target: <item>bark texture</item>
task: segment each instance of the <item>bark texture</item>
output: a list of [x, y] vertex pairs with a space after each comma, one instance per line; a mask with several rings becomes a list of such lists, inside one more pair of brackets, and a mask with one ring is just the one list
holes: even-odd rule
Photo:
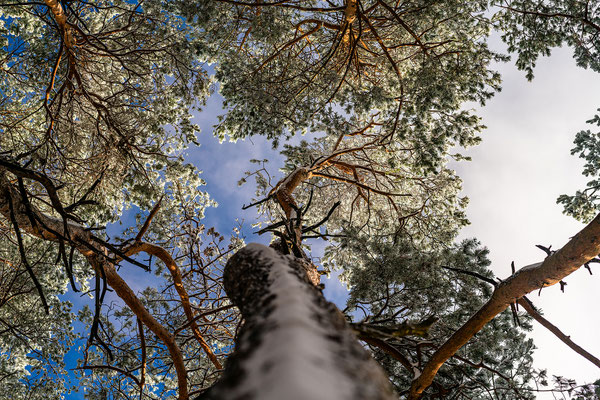
[[237, 340], [235, 353], [229, 358], [221, 381], [197, 400], [209, 400], [225, 399], [288, 400], [313, 399], [342, 400], [362, 399], [383, 400], [396, 398], [386, 374], [358, 342], [341, 313], [333, 304], [325, 300], [320, 290], [312, 284], [301, 261], [291, 256], [281, 255], [271, 248], [257, 244], [250, 244], [233, 256], [227, 264], [224, 274], [224, 283], [227, 294], [240, 309], [245, 321]]

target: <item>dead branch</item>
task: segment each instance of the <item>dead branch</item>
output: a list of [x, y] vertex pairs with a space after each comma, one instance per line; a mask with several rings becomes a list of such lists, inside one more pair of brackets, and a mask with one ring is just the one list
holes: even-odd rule
[[527, 297], [523, 296], [518, 302], [530, 316], [551, 332], [564, 343], [577, 353], [591, 362], [599, 368], [600, 368], [600, 360], [575, 343], [557, 327], [550, 322], [538, 312], [531, 301]]
[[259, 205], [265, 202], [266, 202], [272, 198], [273, 197], [269, 196], [265, 198], [255, 202], [248, 205], [244, 205], [242, 206], [242, 210], [245, 210], [254, 206]]
[[335, 210], [341, 203], [340, 201], [337, 201], [332, 207], [329, 211], [327, 215], [320, 221], [308, 227], [302, 228], [302, 233], [309, 232], [307, 231], [312, 231], [320, 226], [326, 222], [331, 216]]
[[147, 354], [146, 349], [145, 336], [143, 326], [143, 324], [138, 317], [137, 319], [138, 333], [139, 334], [141, 351], [141, 357], [140, 376], [139, 380], [140, 394], [140, 400], [141, 400], [143, 393], [145, 382], [145, 378], [147, 366]]
[[357, 335], [358, 339], [363, 341], [372, 346], [377, 347], [400, 362], [407, 370], [413, 372], [413, 365], [404, 354], [403, 354], [397, 349], [383, 340], [359, 333]]
[[150, 225], [152, 220], [157, 213], [160, 207], [162, 200], [162, 196], [153, 208], [145, 221], [142, 227], [138, 233], [135, 238], [135, 242], [140, 242]]

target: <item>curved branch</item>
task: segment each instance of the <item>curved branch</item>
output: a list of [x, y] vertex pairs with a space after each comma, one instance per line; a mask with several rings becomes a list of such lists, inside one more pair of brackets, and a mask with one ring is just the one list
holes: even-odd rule
[[88, 261], [95, 270], [99, 273], [103, 272], [106, 282], [136, 315], [166, 346], [172, 359], [178, 378], [179, 400], [188, 400], [187, 375], [182, 354], [173, 335], [154, 318], [127, 284], [118, 274], [113, 263], [108, 259], [108, 249], [94, 240], [93, 236], [82, 225], [50, 217], [34, 209], [30, 205], [29, 212], [33, 213], [34, 219], [40, 222], [37, 226], [33, 226], [31, 219], [27, 213], [21, 193], [12, 187], [5, 174], [4, 170], [0, 167], [0, 213], [8, 218], [11, 212], [11, 201], [14, 219], [21, 229], [30, 235], [44, 240], [57, 241], [61, 239], [68, 240]]
[[409, 361], [407, 357], [403, 355], [400, 351], [393, 346], [387, 343], [383, 340], [372, 337], [358, 333], [357, 338], [372, 346], [377, 347], [398, 361], [410, 372], [414, 372], [414, 365]]
[[[173, 335], [153, 317], [133, 291], [120, 276], [112, 263], [105, 262], [103, 265], [107, 283], [126, 304], [139, 319], [164, 343], [168, 350], [174, 365], [178, 378], [179, 400], [186, 400], [189, 398], [187, 384], [187, 372], [185, 368], [183, 356], [179, 347], [177, 344]], [[100, 258], [88, 250], [83, 254], [94, 268], [100, 267], [94, 262], [94, 258]]]
[[156, 256], [164, 263], [171, 274], [175, 288], [180, 298], [185, 313], [193, 332], [194, 336], [215, 367], [222, 370], [222, 365], [208, 344], [202, 336], [198, 325], [196, 321], [195, 315], [190, 303], [189, 297], [183, 285], [181, 271], [172, 257], [165, 249], [157, 245], [143, 242], [136, 242], [124, 251], [128, 255], [133, 255], [143, 251], [148, 254]]

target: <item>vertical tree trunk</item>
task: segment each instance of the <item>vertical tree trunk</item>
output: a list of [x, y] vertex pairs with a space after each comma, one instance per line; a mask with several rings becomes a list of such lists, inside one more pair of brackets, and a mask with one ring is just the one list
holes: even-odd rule
[[388, 399], [396, 398], [386, 374], [359, 343], [348, 327], [342, 314], [333, 304], [325, 300], [320, 290], [311, 283], [302, 264], [303, 260], [277, 253], [274, 249], [258, 244], [250, 244], [241, 250], [228, 261], [224, 274], [225, 291], [239, 308], [246, 321], [237, 338], [235, 353], [228, 359], [223, 379], [200, 399], [288, 400], [323, 399], [331, 400]]

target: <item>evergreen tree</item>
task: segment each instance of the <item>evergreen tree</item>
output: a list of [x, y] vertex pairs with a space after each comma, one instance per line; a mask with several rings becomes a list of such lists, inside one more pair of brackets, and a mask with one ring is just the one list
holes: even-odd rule
[[[350, 331], [367, 343], [400, 394], [410, 399], [456, 397], [533, 398], [533, 384], [545, 376], [531, 368], [532, 344], [513, 323], [518, 319], [527, 330], [530, 321], [515, 309], [518, 302], [537, 320], [540, 316], [524, 295], [557, 282], [599, 254], [600, 216], [596, 218], [561, 250], [499, 282], [489, 274], [486, 252], [475, 240], [454, 244], [457, 232], [466, 222], [459, 178], [446, 166], [449, 158], [464, 159], [452, 149], [477, 144], [483, 127], [474, 112], [465, 110], [467, 102], [485, 103], [500, 86], [500, 77], [489, 65], [507, 58], [488, 49], [487, 38], [493, 26], [501, 29], [518, 66], [531, 74], [538, 56], [563, 43], [574, 47], [577, 64], [598, 70], [599, 5], [588, 2], [387, 1], [188, 1], [97, 2], [46, 0], [42, 3], [4, 2], [0, 6], [0, 282], [0, 388], [18, 398], [59, 398], [71, 385], [60, 371], [65, 353], [78, 337], [70, 326], [76, 317], [62, 294], [78, 290], [93, 296], [93, 305], [77, 312], [86, 326], [86, 343], [79, 365], [89, 398], [187, 398], [204, 393], [207, 398], [228, 398], [226, 393], [264, 399], [282, 392], [268, 389], [272, 383], [289, 382], [306, 360], [302, 354], [264, 345], [266, 336], [284, 344], [285, 333], [304, 345], [311, 336], [331, 376], [305, 376], [326, 381], [343, 376], [338, 390], [329, 382], [331, 397], [359, 398], [392, 396], [379, 367], [366, 356]], [[272, 250], [254, 245], [239, 250], [243, 242], [236, 231], [230, 241], [200, 223], [205, 207], [212, 205], [196, 167], [186, 163], [183, 151], [199, 130], [190, 120], [214, 89], [206, 63], [212, 63], [226, 110], [214, 132], [220, 139], [264, 135], [276, 146], [285, 139], [310, 130], [315, 140], [282, 147], [284, 179], [271, 186], [264, 169], [248, 172], [257, 178], [256, 205], [264, 217], [261, 232], [276, 235]], [[351, 291], [345, 320], [316, 287], [320, 270], [305, 257], [305, 238], [330, 238], [324, 269], [342, 268]], [[598, 208], [595, 179], [586, 191], [559, 199], [571, 214], [590, 221]], [[119, 273], [120, 266], [153, 269], [165, 284], [136, 294]], [[587, 159], [586, 174], [597, 175], [596, 138], [589, 132], [579, 133], [575, 150]], [[107, 235], [107, 227], [134, 206], [141, 212], [118, 238]], [[580, 387], [561, 377], [556, 389], [594, 399], [594, 386]], [[215, 385], [238, 332], [240, 318], [234, 304], [246, 322], [237, 335], [237, 348], [220, 383]], [[255, 370], [259, 360], [265, 373], [236, 380], [235, 372]], [[106, 301], [109, 287], [120, 300], [118, 307]], [[312, 379], [299, 380], [297, 396], [305, 392]], [[285, 319], [296, 311], [306, 318]]]

